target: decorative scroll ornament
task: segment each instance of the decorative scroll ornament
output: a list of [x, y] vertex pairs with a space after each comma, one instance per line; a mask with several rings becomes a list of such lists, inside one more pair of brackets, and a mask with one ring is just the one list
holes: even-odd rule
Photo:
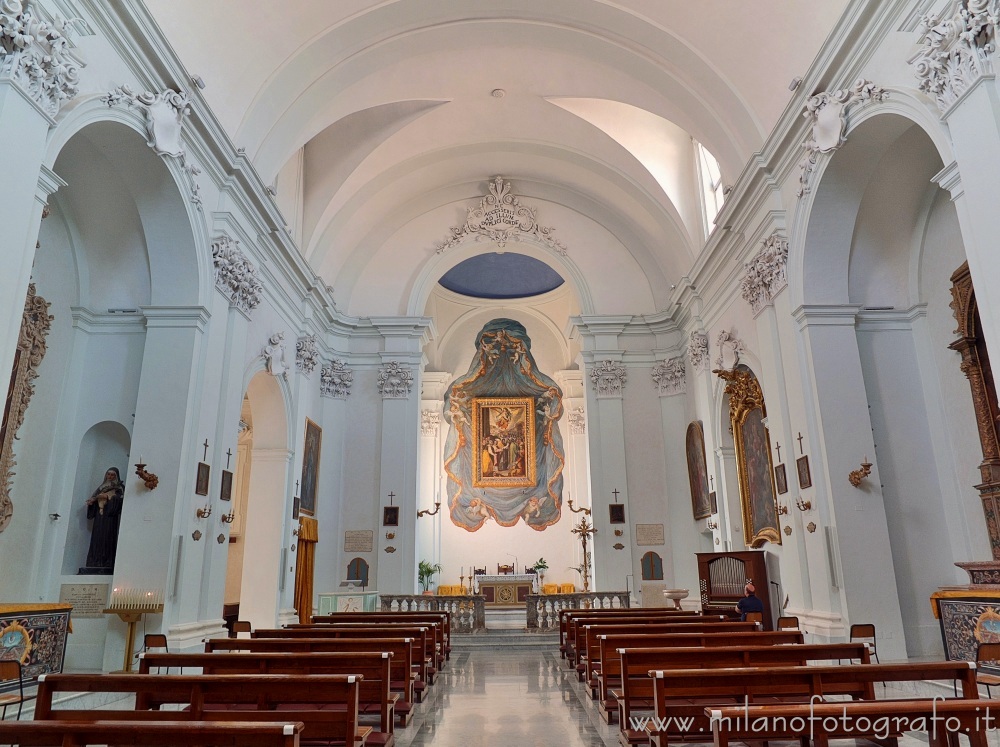
[[870, 101], [881, 102], [889, 95], [885, 90], [870, 81], [859, 78], [852, 87], [819, 93], [807, 100], [803, 116], [810, 120], [812, 127], [810, 137], [802, 146], [806, 151], [806, 155], [800, 163], [800, 187], [797, 194], [801, 197], [810, 191], [809, 178], [815, 167], [819, 154], [834, 152], [846, 142], [847, 119], [848, 111], [853, 105]]
[[413, 383], [413, 377], [410, 369], [397, 361], [390, 361], [379, 368], [377, 385], [383, 399], [407, 399], [411, 391]]
[[627, 369], [623, 364], [606, 359], [596, 363], [590, 374], [593, 385], [598, 397], [621, 397], [627, 378]]
[[13, 505], [10, 495], [10, 489], [16, 463], [13, 456], [13, 447], [17, 432], [24, 420], [29, 403], [34, 393], [34, 381], [38, 376], [37, 370], [46, 352], [46, 339], [54, 317], [48, 314], [49, 303], [36, 294], [35, 284], [29, 284], [15, 356], [7, 402], [0, 425], [0, 501], [0, 533], [4, 530], [11, 521]]
[[339, 399], [348, 399], [353, 381], [353, 370], [347, 367], [345, 361], [338, 359], [333, 359], [330, 363], [322, 367], [320, 373], [321, 380], [320, 384], [322, 396]]
[[212, 252], [215, 269], [215, 280], [217, 288], [229, 301], [230, 305], [248, 313], [258, 306], [262, 299], [263, 286], [258, 278], [256, 269], [249, 261], [240, 249], [239, 242], [224, 234], [220, 238], [212, 242]]
[[715, 361], [716, 369], [724, 370], [733, 371], [740, 362], [740, 357], [745, 350], [744, 343], [736, 335], [735, 330], [722, 330], [718, 335], [716, 344], [719, 349], [719, 354]]
[[439, 254], [457, 245], [471, 235], [477, 241], [493, 241], [502, 250], [508, 241], [521, 241], [523, 235], [536, 240], [563, 256], [567, 255], [567, 248], [552, 235], [553, 228], [540, 226], [537, 222], [534, 209], [520, 203], [519, 199], [511, 193], [511, 185], [497, 175], [489, 186], [489, 195], [483, 197], [478, 206], [469, 209], [465, 224], [451, 227], [451, 237], [436, 248]]
[[654, 366], [651, 373], [654, 384], [657, 388], [659, 396], [667, 396], [684, 393], [686, 389], [686, 375], [684, 357], [676, 357], [662, 362]]
[[921, 19], [920, 28], [922, 33], [919, 51], [909, 60], [919, 81], [919, 89], [934, 97], [941, 112], [945, 113], [980, 77], [994, 73], [992, 59], [996, 51], [996, 30], [1000, 13], [1000, 0], [960, 0], [941, 16], [927, 15]]
[[421, 433], [425, 436], [435, 436], [439, 433], [439, 429], [441, 420], [441, 413], [434, 410], [426, 409], [421, 411]]
[[296, 343], [296, 369], [307, 376], [311, 375], [315, 368], [320, 362], [320, 357], [318, 345], [318, 338], [314, 335], [307, 335], [299, 338]]
[[768, 305], [779, 292], [787, 286], [786, 268], [788, 255], [788, 241], [776, 232], [763, 241], [763, 247], [745, 266], [745, 274], [741, 284], [741, 292], [743, 297], [751, 306], [755, 315]]
[[122, 85], [101, 97], [101, 101], [112, 107], [124, 103], [131, 107], [141, 109], [145, 115], [146, 123], [147, 144], [161, 157], [173, 157], [179, 159], [183, 170], [188, 177], [191, 201], [201, 210], [200, 186], [195, 178], [201, 173], [201, 169], [188, 160], [182, 141], [183, 120], [191, 112], [189, 99], [186, 93], [167, 89], [158, 93], [149, 92], [135, 93], [126, 85]]
[[287, 379], [288, 366], [286, 362], [284, 339], [284, 332], [277, 332], [270, 337], [267, 345], [263, 348], [262, 355], [265, 361], [267, 371], [273, 376]]
[[571, 434], [576, 435], [582, 435], [586, 433], [586, 420], [583, 408], [572, 408], [568, 414], [568, 420]]
[[709, 358], [709, 339], [707, 334], [700, 332], [691, 332], [690, 335], [688, 349], [688, 356], [692, 369], [697, 371], [704, 370], [707, 366]]
[[70, 50], [68, 35], [68, 22], [60, 18], [47, 17], [38, 5], [30, 0], [0, 0], [0, 79], [9, 79], [17, 85], [51, 117], [55, 117], [63, 103], [78, 94], [79, 71], [84, 65]]

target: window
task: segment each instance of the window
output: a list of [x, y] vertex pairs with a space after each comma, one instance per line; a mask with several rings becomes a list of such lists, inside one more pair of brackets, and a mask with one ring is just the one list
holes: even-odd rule
[[721, 209], [725, 199], [721, 173], [718, 161], [703, 145], [695, 141], [698, 169], [698, 175], [702, 190], [702, 201], [705, 232], [708, 236], [712, 232], [713, 222]]

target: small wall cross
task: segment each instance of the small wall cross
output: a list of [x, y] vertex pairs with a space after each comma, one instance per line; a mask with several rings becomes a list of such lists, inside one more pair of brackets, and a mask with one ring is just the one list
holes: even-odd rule
[[618, 503], [618, 499], [619, 491], [615, 488], [612, 492], [615, 498], [615, 502], [616, 504]]
[[799, 431], [797, 439], [799, 443], [800, 449], [800, 455], [804, 454], [802, 446], [803, 437], [801, 433]]
[[395, 496], [395, 492], [389, 491], [388, 496], [390, 499], [390, 506], [394, 505], [393, 504], [393, 500]]
[[204, 444], [203, 443], [204, 449], [203, 461], [207, 461], [207, 452], [209, 445], [208, 439], [206, 437]]

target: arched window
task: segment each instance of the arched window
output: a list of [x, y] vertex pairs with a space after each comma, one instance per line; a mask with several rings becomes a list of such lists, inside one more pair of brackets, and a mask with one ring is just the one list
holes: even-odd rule
[[348, 565], [347, 580], [353, 580], [360, 581], [363, 586], [368, 586], [369, 570], [369, 565], [363, 558], [353, 558]]
[[702, 144], [695, 141], [699, 182], [701, 186], [701, 194], [703, 210], [704, 226], [706, 236], [711, 234], [713, 223], [724, 202], [725, 196], [720, 167], [718, 162], [715, 158]]
[[662, 560], [657, 553], [651, 551], [642, 556], [641, 563], [642, 580], [664, 580], [663, 571]]

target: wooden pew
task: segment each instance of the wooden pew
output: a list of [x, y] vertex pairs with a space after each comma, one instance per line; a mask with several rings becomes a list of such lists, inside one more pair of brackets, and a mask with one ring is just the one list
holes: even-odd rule
[[265, 638], [249, 639], [210, 639], [205, 641], [205, 653], [243, 651], [255, 653], [360, 652], [388, 652], [392, 654], [391, 665], [392, 676], [391, 683], [392, 691], [400, 693], [401, 699], [394, 705], [399, 726], [406, 726], [411, 720], [414, 700], [413, 639], [405, 638], [294, 638], [272, 639]]
[[[128, 744], [159, 745], [169, 747], [298, 747], [303, 727], [302, 722], [273, 723], [195, 721], [106, 721], [102, 720], [74, 722], [37, 721], [0, 721], [0, 744], [28, 747], [83, 747], [87, 745]], [[101, 710], [94, 713], [100, 719]]]
[[[568, 619], [567, 659], [570, 667], [576, 667], [586, 655], [586, 647], [581, 641], [585, 627], [592, 625], [668, 625], [672, 626], [691, 625], [699, 626], [712, 624], [717, 625], [725, 624], [730, 625], [734, 623], [720, 617], [690, 616], [644, 616], [620, 617], [614, 616], [601, 616], [596, 618], [589, 616], [575, 616]], [[740, 623], [742, 629], [753, 629], [753, 623], [747, 628], [747, 623]]]
[[392, 652], [268, 653], [234, 653], [223, 656], [216, 653], [147, 653], [139, 654], [139, 674], [155, 674], [174, 667], [183, 675], [183, 669], [200, 669], [202, 674], [210, 675], [225, 674], [354, 674], [362, 676], [359, 688], [359, 713], [377, 716], [378, 728], [368, 736], [367, 745], [390, 747], [394, 744], [395, 706], [401, 695], [390, 690]]
[[[871, 662], [868, 648], [862, 643], [845, 644], [755, 645], [730, 645], [707, 648], [636, 648], [629, 645], [616, 651], [620, 682], [616, 688], [601, 688], [600, 695], [605, 717], [611, 724], [617, 717], [624, 744], [646, 743], [648, 735], [628, 728], [633, 717], [650, 714], [654, 706], [654, 682], [648, 675], [651, 670], [673, 669], [759, 667], [796, 665], [803, 666], [810, 662], [847, 660], [867, 664]], [[759, 635], [773, 634], [777, 632], [766, 631]]]
[[[444, 651], [446, 659], [450, 658], [451, 646], [451, 612], [444, 610], [439, 611], [407, 611], [385, 612], [347, 612], [330, 615], [312, 617], [312, 624], [320, 624], [361, 621], [363, 622], [404, 620], [419, 623], [441, 620], [443, 624]], [[297, 627], [297, 625], [292, 625], [288, 627]]]
[[579, 681], [586, 681], [588, 672], [600, 668], [600, 649], [598, 635], [626, 635], [684, 633], [737, 633], [762, 632], [759, 623], [747, 622], [713, 622], [711, 623], [690, 623], [668, 624], [654, 623], [616, 624], [579, 624], [575, 644], [579, 653], [576, 667]]
[[427, 686], [432, 685], [436, 670], [433, 665], [436, 659], [436, 632], [432, 625], [370, 625], [360, 624], [352, 626], [340, 625], [303, 629], [258, 629], [251, 634], [252, 639], [280, 638], [284, 639], [307, 638], [377, 638], [406, 637], [413, 639], [413, 666], [419, 671], [414, 686], [417, 702], [421, 701]]
[[712, 731], [706, 710], [746, 703], [758, 705], [762, 703], [781, 704], [789, 702], [808, 703], [813, 696], [845, 696], [854, 700], [874, 701], [876, 683], [934, 680], [951, 680], [961, 683], [962, 698], [978, 699], [974, 664], [967, 662], [931, 662], [927, 663], [824, 666], [659, 670], [649, 673], [654, 679], [655, 722], [646, 725], [651, 747], [663, 747], [670, 739], [703, 738]]
[[726, 747], [732, 741], [779, 739], [812, 739], [815, 745], [825, 745], [830, 738], [857, 738], [878, 739], [909, 731], [927, 731], [929, 745], [936, 747], [957, 744], [958, 733], [969, 738], [970, 747], [987, 747], [987, 731], [997, 728], [997, 716], [1000, 712], [1000, 700], [921, 699], [897, 701], [818, 703], [804, 705], [731, 707], [707, 710], [715, 747]]
[[[363, 747], [373, 727], [358, 724], [358, 698], [360, 677], [353, 675], [228, 675], [42, 674], [39, 679], [34, 720], [79, 721], [114, 720], [139, 721], [227, 721], [281, 723], [296, 721], [303, 723], [302, 740], [321, 740], [350, 747]], [[91, 709], [53, 708], [54, 695], [63, 692], [89, 692], [131, 695], [135, 697], [134, 709]], [[183, 710], [160, 710], [162, 706], [179, 707]]]
[[339, 621], [335, 622], [307, 625], [303, 624], [293, 624], [280, 629], [288, 631], [313, 631], [322, 635], [324, 631], [332, 629], [382, 627], [394, 628], [401, 627], [427, 627], [430, 631], [433, 644], [432, 670], [428, 673], [432, 681], [438, 670], [444, 667], [446, 641], [443, 621], [439, 619], [422, 621], [397, 619], [388, 621], [372, 620]]
[[605, 617], [618, 619], [632, 617], [679, 618], [700, 617], [706, 620], [723, 620], [722, 616], [704, 616], [699, 612], [671, 609], [647, 608], [616, 608], [591, 610], [579, 609], [560, 609], [559, 622], [560, 650], [562, 658], [566, 658], [568, 648], [571, 644], [569, 637], [570, 621], [577, 617], [587, 616], [592, 617], [596, 620]]

